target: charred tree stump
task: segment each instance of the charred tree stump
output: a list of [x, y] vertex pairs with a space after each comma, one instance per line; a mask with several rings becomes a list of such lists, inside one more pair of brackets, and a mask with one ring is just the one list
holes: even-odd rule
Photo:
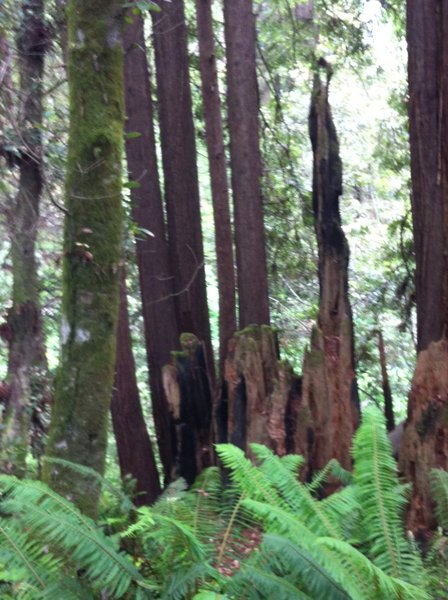
[[301, 453], [307, 459], [308, 449], [307, 442], [311, 428], [310, 412], [302, 406], [299, 382], [288, 363], [279, 360], [275, 335], [269, 326], [251, 325], [233, 336], [229, 343], [229, 349], [225, 367], [225, 377], [228, 393], [228, 410], [218, 413], [218, 417], [227, 413], [227, 431], [228, 441], [246, 450], [249, 444], [254, 442], [264, 444], [281, 456], [289, 452]]
[[188, 484], [192, 484], [199, 473], [213, 463], [212, 432], [212, 393], [204, 343], [200, 342], [197, 337], [192, 334], [183, 333], [180, 338], [182, 351], [172, 352], [172, 363], [163, 368], [163, 383], [169, 406], [175, 425], [176, 444], [174, 476], [184, 477]]
[[326, 69], [327, 79], [326, 84], [321, 81], [319, 74], [315, 75], [309, 119], [309, 127], [314, 157], [313, 178], [313, 207], [319, 256], [319, 277], [320, 291], [318, 320], [312, 331], [310, 347], [305, 354], [303, 370], [303, 403], [310, 408], [315, 428], [315, 436], [310, 460], [312, 470], [322, 469], [331, 458], [337, 458], [346, 469], [351, 466], [350, 449], [353, 433], [359, 421], [359, 405], [354, 368], [354, 351], [352, 314], [348, 296], [348, 274], [349, 248], [341, 224], [339, 201], [342, 191], [342, 167], [336, 130], [332, 118], [328, 97], [328, 86], [332, 69], [322, 60], [318, 65]]

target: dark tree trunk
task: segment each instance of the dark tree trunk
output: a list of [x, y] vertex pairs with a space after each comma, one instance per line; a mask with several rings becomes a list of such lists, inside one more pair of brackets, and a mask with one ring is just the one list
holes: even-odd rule
[[303, 401], [305, 406], [309, 406], [314, 420], [315, 436], [311, 464], [313, 470], [323, 468], [331, 458], [336, 457], [346, 469], [351, 465], [350, 449], [353, 433], [359, 421], [359, 406], [354, 368], [353, 334], [352, 315], [348, 295], [348, 272], [349, 248], [341, 225], [339, 198], [342, 193], [342, 166], [339, 154], [339, 144], [328, 101], [328, 89], [329, 71], [327, 71], [327, 84], [322, 83], [319, 75], [315, 75], [309, 122], [314, 159], [313, 176], [313, 206], [319, 255], [319, 278], [320, 292], [318, 321], [312, 332], [310, 349], [306, 352], [303, 370]]
[[205, 468], [210, 466], [213, 462], [212, 431], [212, 396], [204, 343], [199, 341], [197, 337], [191, 334], [182, 334], [181, 341], [182, 351], [172, 353], [172, 363], [164, 367], [163, 375], [165, 390], [176, 427], [177, 450], [176, 475], [185, 478], [188, 484], [192, 484], [199, 473]]
[[222, 376], [227, 344], [236, 329], [235, 285], [235, 277], [233, 257], [231, 222], [230, 214], [226, 158], [224, 144], [221, 110], [214, 43], [211, 5], [213, 0], [196, 0], [197, 25], [200, 57], [200, 65], [202, 85], [202, 98], [204, 109], [204, 114], [214, 216], [216, 245], [217, 271], [219, 298], [219, 343], [220, 371]]
[[253, 11], [252, 0], [224, 0], [224, 8], [227, 72], [228, 121], [229, 128], [234, 210], [239, 309], [239, 328], [241, 329], [251, 324], [269, 324], [269, 308], [261, 185], [261, 160], [259, 144], [258, 113], [258, 91], [255, 58], [255, 23]]
[[384, 412], [386, 423], [387, 432], [392, 432], [395, 428], [395, 419], [393, 405], [393, 400], [387, 369], [387, 362], [383, 335], [381, 330], [377, 330], [378, 340], [378, 345], [382, 379], [382, 384], [384, 403]]
[[19, 114], [21, 145], [12, 162], [19, 167], [20, 172], [18, 193], [8, 212], [8, 225], [11, 238], [11, 249], [13, 276], [12, 306], [9, 312], [6, 327], [9, 346], [8, 380], [9, 384], [9, 401], [5, 411], [0, 442], [2, 469], [23, 477], [26, 471], [26, 458], [29, 448], [33, 414], [37, 415], [42, 405], [48, 381], [39, 300], [39, 290], [35, 248], [39, 217], [40, 200], [43, 186], [42, 161], [42, 81], [45, 51], [48, 42], [44, 22], [44, 6], [42, 0], [28, 0], [21, 5], [23, 15], [17, 35], [21, 101]]
[[162, 368], [170, 359], [170, 352], [178, 347], [179, 332], [177, 322], [168, 248], [166, 240], [163, 207], [159, 180], [153, 122], [153, 112], [147, 55], [144, 34], [144, 22], [142, 16], [129, 15], [133, 20], [132, 24], [126, 23], [123, 29], [125, 58], [125, 96], [127, 115], [126, 132], [139, 132], [140, 137], [129, 136], [125, 143], [130, 180], [138, 181], [139, 187], [131, 190], [133, 219], [139, 228], [136, 238], [136, 247], [143, 315], [153, 413], [160, 455], [164, 470], [165, 483], [170, 482], [174, 461], [174, 443], [172, 434], [173, 428], [163, 387]]
[[448, 51], [444, 47], [446, 33], [447, 10], [442, 0], [430, 0], [424, 3], [413, 0], [407, 0], [407, 11], [409, 110], [410, 142], [411, 148], [412, 206], [416, 263], [417, 339], [417, 351], [425, 349], [431, 341], [438, 341], [446, 334], [447, 310], [446, 298], [447, 258], [444, 254], [446, 243], [445, 237], [446, 223], [446, 183], [443, 179], [446, 158], [440, 153], [447, 147], [444, 140], [446, 117], [446, 100], [444, 95], [446, 58]]
[[137, 506], [152, 504], [161, 493], [160, 483], [152, 446], [146, 427], [141, 405], [136, 377], [129, 320], [125, 273], [122, 267], [120, 275], [120, 299], [118, 323], [115, 380], [111, 406], [112, 421], [116, 442], [121, 475], [123, 479], [130, 474], [136, 481], [136, 496], [134, 501]]
[[413, 484], [411, 507], [408, 517], [408, 526], [412, 529], [433, 527], [435, 522], [428, 475], [431, 467], [448, 468], [448, 228], [448, 80], [446, 75], [448, 67], [448, 6], [441, 0], [430, 0], [424, 3], [408, 0], [407, 9], [408, 72], [412, 191], [412, 204], [416, 261], [416, 295], [417, 305], [418, 355], [408, 405], [408, 412], [401, 443], [399, 458], [401, 470]]
[[183, 0], [160, 0], [161, 12], [153, 12], [153, 25], [161, 140], [169, 246], [177, 315], [180, 331], [192, 333], [205, 343], [210, 370], [213, 371], [213, 359], [206, 291], [196, 153], [195, 135], [192, 111], [186, 31]]

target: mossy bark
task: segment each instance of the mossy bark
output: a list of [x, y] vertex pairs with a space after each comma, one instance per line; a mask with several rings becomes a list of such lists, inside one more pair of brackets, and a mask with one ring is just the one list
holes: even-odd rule
[[331, 458], [336, 457], [346, 469], [351, 465], [350, 447], [353, 433], [359, 418], [359, 405], [354, 368], [354, 349], [352, 316], [348, 293], [348, 272], [349, 248], [342, 228], [338, 198], [342, 195], [342, 168], [336, 131], [332, 118], [328, 98], [328, 85], [331, 74], [330, 67], [323, 61], [320, 65], [327, 69], [327, 82], [323, 84], [318, 73], [315, 77], [309, 119], [309, 125], [314, 157], [313, 176], [313, 207], [319, 255], [319, 276], [320, 292], [318, 321], [312, 331], [310, 348], [305, 355], [303, 369], [303, 402], [311, 411], [315, 427], [315, 433], [310, 462], [312, 470], [323, 468]]
[[[75, 462], [103, 473], [107, 441], [107, 426], [115, 363], [115, 340], [118, 306], [118, 276], [122, 237], [121, 182], [122, 143], [124, 122], [123, 65], [120, 29], [120, 2], [108, 0], [69, 0], [68, 7], [68, 75], [70, 90], [70, 120], [66, 183], [66, 201], [67, 215], [65, 220], [62, 319], [62, 350], [56, 385], [52, 418], [46, 456]], [[44, 466], [44, 479], [56, 490], [73, 501], [86, 513], [95, 516], [100, 491], [95, 479], [47, 460]]]
[[40, 199], [43, 185], [42, 162], [42, 80], [47, 39], [44, 21], [44, 5], [42, 0], [28, 0], [22, 4], [22, 18], [17, 35], [17, 46], [20, 82], [20, 135], [22, 144], [15, 154], [11, 166], [18, 167], [20, 172], [18, 192], [11, 207], [7, 212], [9, 233], [11, 240], [11, 250], [13, 277], [12, 306], [8, 314], [6, 328], [9, 347], [8, 375], [9, 397], [4, 413], [0, 441], [2, 470], [21, 476], [26, 474], [26, 459], [31, 439], [32, 420], [42, 405], [47, 383], [47, 373], [39, 301], [39, 289], [35, 249], [39, 217]]
[[252, 442], [264, 444], [280, 455], [290, 452], [298, 452], [307, 456], [306, 435], [299, 435], [312, 426], [308, 415], [299, 410], [300, 402], [300, 393], [297, 379], [288, 363], [279, 361], [278, 351], [275, 334], [269, 326], [251, 325], [234, 335], [229, 343], [229, 350], [225, 365], [225, 380], [228, 392], [228, 405], [225, 410], [221, 406], [218, 415], [218, 420], [227, 419], [226, 427], [218, 422], [218, 429], [227, 430], [228, 441], [244, 449]]

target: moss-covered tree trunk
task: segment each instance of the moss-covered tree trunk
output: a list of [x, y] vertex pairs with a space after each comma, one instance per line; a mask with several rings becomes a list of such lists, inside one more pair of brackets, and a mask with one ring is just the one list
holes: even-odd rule
[[161, 490], [153, 449], [147, 430], [141, 405], [136, 375], [130, 328], [127, 297], [125, 270], [123, 266], [120, 270], [120, 293], [119, 316], [118, 324], [115, 379], [111, 406], [112, 422], [116, 441], [117, 451], [122, 478], [131, 476], [136, 482], [135, 495], [134, 503], [139, 506], [153, 503], [160, 494]]
[[67, 468], [60, 462], [51, 462], [54, 458], [74, 462], [91, 468], [101, 474], [104, 469], [107, 440], [107, 426], [115, 363], [115, 348], [118, 305], [118, 273], [121, 254], [122, 230], [121, 192], [122, 142], [124, 121], [123, 98], [123, 65], [121, 39], [120, 2], [116, 0], [70, 0], [68, 4], [68, 75], [70, 90], [70, 120], [66, 183], [66, 214], [64, 240], [64, 270], [61, 335], [62, 350], [56, 385], [52, 418], [44, 468], [44, 479], [56, 490], [76, 503], [82, 510], [91, 515], [96, 514], [100, 489], [94, 477]]
[[252, 0], [224, 0], [225, 35], [227, 66], [227, 100], [231, 166], [234, 212], [239, 314], [239, 325], [240, 329], [252, 324], [269, 324], [269, 307], [261, 184], [262, 169], [259, 142], [258, 103], [258, 89], [256, 73], [255, 48], [256, 42], [255, 19]]
[[[133, 219], [140, 229], [136, 237], [136, 251], [140, 285], [145, 338], [148, 361], [152, 409], [160, 455], [164, 471], [165, 484], [170, 481], [174, 464], [173, 427], [162, 382], [162, 367], [170, 361], [170, 352], [179, 348], [179, 336], [173, 282], [166, 236], [163, 205], [159, 180], [153, 120], [153, 109], [144, 31], [143, 17], [128, 11], [128, 22], [131, 18], [133, 23], [125, 22], [123, 33], [125, 79], [126, 131], [131, 134], [126, 140], [126, 154], [130, 179], [139, 183], [138, 187], [131, 190]], [[131, 132], [138, 132], [139, 137], [132, 136]]]
[[352, 436], [359, 420], [359, 409], [354, 367], [354, 355], [352, 315], [348, 295], [348, 271], [349, 249], [341, 224], [339, 201], [342, 191], [342, 169], [337, 136], [328, 101], [328, 86], [330, 74], [327, 69], [327, 83], [322, 83], [319, 74], [315, 76], [309, 120], [310, 134], [314, 154], [313, 179], [313, 206], [319, 255], [319, 277], [320, 291], [318, 320], [312, 331], [310, 347], [305, 354], [303, 369], [303, 403], [311, 409], [315, 428], [313, 447], [310, 463], [313, 470], [323, 468], [331, 458], [336, 457], [344, 467], [349, 468], [351, 463], [350, 450]]
[[418, 355], [408, 403], [408, 411], [401, 443], [399, 457], [400, 469], [413, 484], [411, 508], [408, 517], [408, 526], [414, 530], [435, 526], [435, 521], [428, 475], [432, 467], [448, 469], [448, 207], [448, 81], [446, 76], [448, 67], [448, 5], [440, 0], [429, 0], [425, 3], [407, 0], [407, 18], [409, 111], [414, 241], [416, 260], [417, 342]]
[[11, 164], [20, 168], [19, 189], [12, 205], [7, 210], [9, 232], [11, 239], [11, 251], [13, 280], [12, 303], [3, 332], [9, 344], [8, 380], [9, 388], [9, 400], [5, 409], [0, 438], [1, 458], [1, 469], [23, 477], [26, 471], [26, 457], [29, 449], [33, 412], [36, 416], [41, 405], [47, 382], [47, 372], [39, 300], [39, 289], [35, 249], [38, 228], [40, 202], [43, 184], [42, 161], [42, 82], [45, 49], [48, 43], [44, 21], [44, 5], [42, 0], [28, 0], [21, 5], [22, 17], [17, 35], [20, 103], [19, 110], [20, 136], [21, 142]]
[[215, 238], [219, 300], [219, 343], [220, 373], [222, 377], [227, 344], [236, 329], [235, 287], [236, 283], [233, 256], [233, 242], [230, 213], [226, 155], [225, 151], [220, 98], [215, 52], [212, 13], [212, 0], [196, 0], [196, 9], [202, 89], [202, 95], [212, 196], [215, 230]]

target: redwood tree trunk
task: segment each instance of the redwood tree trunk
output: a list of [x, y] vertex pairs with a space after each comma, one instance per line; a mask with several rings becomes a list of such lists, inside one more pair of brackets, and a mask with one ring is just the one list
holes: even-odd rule
[[120, 275], [120, 299], [118, 323], [115, 380], [111, 406], [112, 420], [122, 478], [131, 475], [136, 481], [136, 496], [134, 501], [137, 506], [152, 504], [161, 493], [160, 483], [152, 446], [146, 427], [141, 405], [136, 377], [129, 320], [125, 273], [122, 267]]
[[196, 7], [202, 89], [202, 98], [204, 110], [204, 114], [214, 216], [219, 300], [219, 342], [220, 370], [222, 376], [225, 357], [227, 349], [227, 344], [236, 329], [235, 282], [233, 255], [231, 222], [230, 215], [226, 158], [224, 144], [220, 97], [217, 73], [213, 33], [212, 10], [212, 0], [196, 0]]
[[127, 113], [126, 132], [139, 132], [140, 137], [129, 136], [126, 140], [126, 150], [129, 178], [138, 182], [139, 187], [131, 191], [133, 219], [139, 228], [136, 238], [136, 247], [145, 335], [153, 415], [161, 461], [163, 465], [165, 483], [170, 482], [174, 461], [173, 450], [173, 427], [162, 383], [162, 367], [170, 360], [170, 352], [179, 347], [179, 333], [175, 305], [174, 291], [165, 232], [163, 205], [159, 181], [153, 122], [153, 110], [144, 32], [143, 16], [127, 13], [133, 20], [132, 24], [126, 23], [123, 29], [125, 58], [124, 68], [126, 109]]
[[303, 371], [303, 401], [305, 406], [309, 406], [313, 417], [315, 429], [314, 447], [311, 459], [312, 470], [323, 468], [331, 458], [336, 457], [346, 469], [351, 465], [350, 449], [353, 433], [359, 418], [359, 407], [354, 368], [352, 313], [348, 297], [348, 272], [349, 248], [342, 228], [339, 207], [339, 198], [342, 193], [342, 166], [339, 154], [339, 144], [328, 101], [328, 73], [327, 84], [322, 83], [320, 77], [316, 73], [313, 90], [309, 121], [314, 158], [313, 175], [313, 206], [319, 255], [319, 277], [320, 291], [318, 323], [313, 329], [310, 348], [305, 355]]
[[192, 333], [206, 344], [209, 368], [213, 370], [210, 330], [206, 291], [197, 167], [195, 136], [192, 111], [186, 31], [183, 0], [160, 0], [161, 12], [152, 12], [160, 125], [169, 247], [177, 315], [180, 331]]
[[37, 411], [42, 402], [47, 382], [47, 374], [39, 299], [39, 290], [35, 248], [39, 217], [40, 200], [43, 186], [42, 163], [42, 81], [45, 51], [47, 43], [44, 19], [44, 6], [42, 0], [28, 0], [21, 5], [23, 15], [17, 37], [21, 100], [19, 117], [22, 146], [13, 161], [20, 168], [19, 188], [12, 207], [8, 211], [8, 223], [11, 240], [11, 249], [13, 276], [12, 305], [8, 315], [5, 333], [9, 343], [8, 379], [9, 385], [9, 401], [5, 410], [0, 442], [2, 469], [23, 477], [26, 471], [26, 458], [29, 448], [33, 412]]
[[258, 105], [258, 92], [255, 57], [255, 23], [252, 0], [224, 0], [225, 38], [226, 43], [228, 116], [234, 209], [239, 311], [239, 329], [243, 328], [250, 324], [269, 324], [269, 310], [261, 185], [261, 160], [259, 144]]
[[408, 69], [412, 191], [412, 204], [416, 261], [416, 287], [418, 335], [417, 346], [419, 351], [408, 404], [408, 413], [400, 448], [400, 468], [413, 483], [413, 495], [407, 525], [413, 529], [433, 527], [435, 523], [428, 474], [432, 467], [448, 468], [448, 263], [448, 82], [446, 74], [448, 67], [448, 8], [442, 0], [430, 0], [424, 3], [407, 0]]

